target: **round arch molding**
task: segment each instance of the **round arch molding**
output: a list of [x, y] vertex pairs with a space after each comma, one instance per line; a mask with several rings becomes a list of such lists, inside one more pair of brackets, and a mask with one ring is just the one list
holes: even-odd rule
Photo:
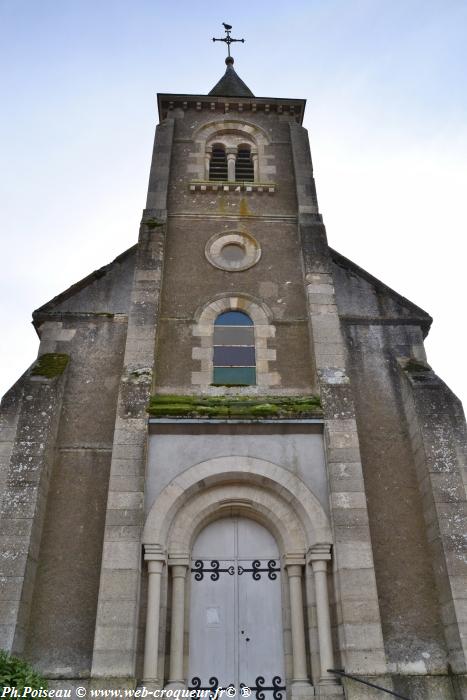
[[225, 119], [218, 119], [203, 124], [197, 129], [193, 135], [194, 140], [201, 142], [205, 144], [217, 134], [222, 135], [230, 134], [241, 135], [245, 135], [259, 146], [269, 145], [270, 140], [266, 131], [258, 125], [250, 122], [231, 118], [227, 115]]
[[306, 551], [306, 536], [301, 523], [288, 502], [264, 487], [259, 500], [258, 486], [245, 483], [222, 483], [195, 494], [191, 498], [181, 509], [175, 517], [168, 537], [167, 552], [169, 558], [189, 556], [197, 536], [208, 524], [223, 517], [242, 516], [258, 522], [272, 533], [277, 542], [282, 555], [305, 557]]
[[175, 478], [161, 492], [152, 505], [145, 524], [142, 540], [144, 544], [172, 554], [186, 555], [190, 550], [193, 540], [201, 529], [215, 518], [230, 514], [232, 509], [258, 521], [270, 528], [278, 540], [283, 554], [304, 554], [311, 547], [317, 544], [332, 544], [332, 537], [329, 521], [319, 501], [303, 481], [286, 469], [268, 461], [250, 457], [228, 456], [205, 461], [191, 467]]

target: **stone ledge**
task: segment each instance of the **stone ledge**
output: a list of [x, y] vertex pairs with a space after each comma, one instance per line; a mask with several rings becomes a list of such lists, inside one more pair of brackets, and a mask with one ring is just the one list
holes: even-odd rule
[[238, 182], [218, 181], [191, 181], [189, 184], [189, 190], [192, 192], [198, 191], [203, 192], [235, 192], [250, 193], [255, 192], [273, 194], [277, 191], [277, 185], [274, 183]]
[[169, 395], [159, 394], [151, 397], [147, 411], [151, 417], [208, 418], [248, 418], [252, 419], [265, 418], [293, 418], [322, 417], [322, 412], [319, 397], [315, 396], [258, 396], [254, 397], [240, 396], [217, 396], [213, 397], [186, 395]]

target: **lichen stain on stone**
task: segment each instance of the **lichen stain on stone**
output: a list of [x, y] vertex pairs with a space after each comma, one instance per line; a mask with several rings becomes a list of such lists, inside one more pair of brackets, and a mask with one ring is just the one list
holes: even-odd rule
[[65, 371], [70, 359], [69, 355], [62, 353], [46, 353], [38, 358], [38, 360], [30, 372], [31, 376], [40, 376], [48, 378], [53, 378], [60, 375]]
[[248, 203], [245, 197], [242, 197], [240, 201], [240, 205], [239, 210], [240, 216], [251, 216], [252, 214], [248, 206]]
[[21, 552], [17, 550], [16, 551], [12, 550], [5, 550], [1, 553], [1, 556], [4, 560], [8, 560], [12, 561], [17, 559], [21, 556]]
[[152, 368], [148, 367], [144, 367], [142, 368], [138, 368], [128, 371], [128, 377], [123, 379], [123, 381], [130, 381], [137, 384], [152, 382]]
[[218, 207], [219, 213], [224, 214], [226, 210], [226, 206], [225, 199], [224, 195], [221, 194], [218, 199]]

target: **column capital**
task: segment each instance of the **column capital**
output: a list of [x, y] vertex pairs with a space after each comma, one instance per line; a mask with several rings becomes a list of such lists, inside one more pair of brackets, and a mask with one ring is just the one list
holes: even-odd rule
[[319, 561], [331, 561], [331, 553], [332, 545], [328, 543], [318, 543], [309, 548], [307, 555], [307, 562], [311, 563]]
[[313, 573], [323, 572], [323, 573], [327, 574], [327, 561], [325, 560], [316, 560], [310, 562], [312, 567]]
[[160, 561], [165, 563], [167, 559], [165, 551], [161, 545], [157, 544], [144, 544], [144, 561]]
[[288, 569], [293, 566], [303, 567], [306, 563], [305, 556], [301, 553], [285, 553], [282, 558], [282, 563], [284, 567]]
[[287, 572], [289, 579], [294, 578], [302, 578], [303, 570], [303, 565], [297, 564], [289, 564], [287, 565], [286, 566]]
[[172, 558], [169, 556], [168, 564], [171, 574], [172, 580], [181, 578], [185, 579], [188, 570], [190, 565], [190, 561], [189, 557], [185, 557], [177, 556]]
[[168, 554], [168, 566], [172, 568], [176, 566], [186, 567], [186, 568], [190, 566], [190, 556], [186, 553], [179, 553], [175, 554]]
[[158, 559], [155, 560], [153, 559], [147, 561], [147, 566], [149, 575], [150, 574], [161, 574], [164, 566], [165, 565], [165, 561]]

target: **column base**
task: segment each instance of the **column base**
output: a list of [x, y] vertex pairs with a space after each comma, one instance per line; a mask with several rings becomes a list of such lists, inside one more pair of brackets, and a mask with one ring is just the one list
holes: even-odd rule
[[330, 698], [344, 698], [344, 690], [342, 685], [333, 682], [331, 683], [321, 684], [321, 683], [317, 686], [315, 686], [315, 697]]
[[165, 686], [165, 690], [174, 690], [179, 689], [181, 690], [186, 689], [186, 684], [185, 680], [169, 680], [167, 684]]
[[314, 697], [314, 689], [312, 685], [309, 681], [305, 680], [293, 680], [291, 683], [291, 694], [292, 700], [306, 700]]
[[163, 683], [161, 679], [151, 678], [143, 679], [138, 686], [138, 688], [144, 687], [152, 692], [155, 690], [161, 690], [163, 686]]

